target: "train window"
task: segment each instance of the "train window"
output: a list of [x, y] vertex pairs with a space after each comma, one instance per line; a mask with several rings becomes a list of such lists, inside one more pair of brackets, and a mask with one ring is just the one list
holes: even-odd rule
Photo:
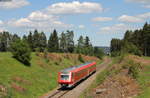
[[61, 75], [61, 80], [68, 80], [69, 79], [69, 75]]

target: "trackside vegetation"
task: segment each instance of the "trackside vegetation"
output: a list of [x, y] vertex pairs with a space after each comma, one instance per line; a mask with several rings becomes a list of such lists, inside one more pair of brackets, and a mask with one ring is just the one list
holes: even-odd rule
[[[125, 55], [123, 56], [119, 56], [112, 59], [112, 64], [109, 65], [109, 67], [97, 75], [96, 80], [82, 93], [80, 97], [83, 98], [92, 98], [92, 94], [93, 90], [94, 89], [103, 83], [107, 78], [112, 77], [121, 73], [123, 69], [124, 70], [128, 70], [126, 74], [127, 74], [126, 76], [133, 78], [139, 86], [140, 91], [139, 89], [139, 92], [137, 89], [138, 92], [135, 98], [150, 98], [150, 88], [149, 84], [150, 79], [149, 74], [150, 76], [150, 68], [149, 63], [150, 58], [148, 57], [140, 57], [133, 55]], [[120, 78], [116, 78], [118, 79]], [[118, 81], [120, 80], [116, 80]]]
[[26, 65], [30, 66], [30, 62], [31, 58], [30, 55], [31, 57], [31, 51], [27, 42], [23, 40], [17, 39], [19, 40], [17, 40], [13, 42], [12, 41], [11, 47], [11, 51], [13, 55], [13, 57], [17, 59], [19, 61]]

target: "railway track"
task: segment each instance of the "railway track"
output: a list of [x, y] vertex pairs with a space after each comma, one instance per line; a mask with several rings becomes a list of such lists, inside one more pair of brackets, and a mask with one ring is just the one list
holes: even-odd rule
[[[75, 92], [81, 93], [80, 92], [83, 90], [79, 91], [81, 90], [75, 90], [79, 88], [85, 88], [83, 87], [78, 87], [83, 84], [85, 83], [81, 83], [81, 85], [79, 82], [80, 85], [76, 87], [76, 85], [73, 89], [72, 87], [72, 90], [70, 89], [58, 88], [52, 91], [52, 92], [45, 96], [41, 97], [42, 98], [79, 98], [77, 96], [74, 96], [74, 94], [76, 95]], [[97, 72], [91, 75], [92, 76], [88, 76], [90, 77], [93, 76], [91, 77], [96, 77], [96, 74], [100, 72], [108, 66], [105, 65], [109, 65], [111, 62], [111, 60], [109, 59], [103, 60], [106, 61], [102, 63], [101, 66], [97, 66]], [[80, 81], [83, 82], [90, 81], [87, 77], [86, 81], [84, 80], [85, 81]], [[73, 95], [72, 97], [68, 96], [69, 95]], [[92, 80], [94, 80], [93, 78]]]
[[68, 90], [57, 90], [57, 91], [50, 95], [48, 98], [61, 98], [70, 91]]

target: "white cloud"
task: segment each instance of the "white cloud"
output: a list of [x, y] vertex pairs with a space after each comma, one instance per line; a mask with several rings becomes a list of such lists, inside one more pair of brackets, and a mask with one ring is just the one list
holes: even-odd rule
[[0, 27], [0, 32], [7, 31], [9, 31], [5, 29]]
[[83, 25], [79, 25], [80, 30], [81, 29], [84, 29], [86, 27]]
[[5, 9], [9, 9], [18, 8], [29, 5], [30, 3], [26, 0], [11, 0], [13, 1], [2, 2], [1, 0], [0, 4], [0, 8]]
[[133, 30], [138, 28], [130, 25], [128, 25], [121, 23], [122, 24], [117, 24], [110, 26], [108, 26], [100, 28], [100, 32], [98, 33], [123, 33], [127, 30]]
[[150, 0], [126, 0], [126, 1], [130, 2], [134, 2], [137, 3], [135, 2], [140, 3], [150, 3]]
[[101, 22], [107, 21], [111, 21], [113, 19], [110, 17], [96, 17], [92, 19], [92, 21]]
[[[12, 28], [13, 27], [15, 27], [19, 29], [33, 29], [37, 28], [41, 30], [48, 31], [50, 29], [57, 28], [68, 29], [73, 27], [75, 25], [69, 24], [67, 24], [62, 21], [60, 21], [60, 18], [62, 14], [83, 14], [95, 12], [97, 11], [102, 12], [103, 8], [102, 8], [101, 4], [92, 2], [85, 2], [74, 1], [70, 2], [62, 2], [53, 4], [43, 9], [35, 11], [31, 13], [26, 17], [24, 17], [17, 19], [9, 20], [7, 23], [8, 26]], [[84, 28], [84, 26], [82, 25], [80, 25], [79, 28]], [[24, 1], [26, 0], [22, 0], [20, 1]]]
[[136, 16], [144, 19], [149, 19], [150, 17], [150, 12], [146, 12], [148, 13], [144, 13]]
[[7, 31], [4, 27], [4, 25], [2, 24], [4, 24], [2, 20], [0, 20], [0, 32]]
[[150, 0], [125, 0], [128, 2], [138, 3], [142, 4], [142, 6], [146, 8], [150, 8]]
[[38, 28], [40, 30], [48, 31], [49, 29], [54, 28], [70, 28], [74, 25], [70, 24], [66, 24], [60, 21], [58, 17], [59, 16], [48, 15], [50, 14], [44, 14], [44, 13], [40, 11], [37, 11], [33, 12], [27, 16], [28, 17], [12, 20], [11, 19], [8, 23], [10, 26], [15, 27], [26, 29], [34, 29]]
[[119, 17], [118, 20], [124, 22], [128, 22], [135, 23], [141, 22], [145, 21], [141, 18], [134, 16], [123, 15]]
[[146, 20], [146, 19], [150, 18], [150, 12], [142, 14], [141, 14], [134, 16], [123, 15], [119, 17], [118, 18], [119, 21], [125, 22], [136, 23], [145, 22]]
[[44, 21], [53, 20], [59, 17], [55, 16], [54, 16], [50, 14], [44, 14], [44, 13], [40, 11], [36, 11], [34, 12], [33, 12], [27, 17], [31, 20], [38, 21], [42, 21], [40, 20]]
[[103, 10], [102, 6], [100, 5], [102, 4], [90, 2], [82, 2], [82, 3], [78, 1], [74, 1], [72, 2], [62, 2], [50, 5], [47, 9], [46, 7], [46, 11], [51, 14], [74, 14], [89, 13], [95, 12], [97, 11], [102, 12]]
[[3, 23], [2, 19], [1, 21], [0, 19], [0, 25], [4, 24]]
[[143, 5], [143, 7], [148, 8], [150, 8], [150, 5]]

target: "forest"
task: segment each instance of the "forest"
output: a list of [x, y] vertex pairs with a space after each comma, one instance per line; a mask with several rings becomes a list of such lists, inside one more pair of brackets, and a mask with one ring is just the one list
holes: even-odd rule
[[133, 30], [127, 30], [124, 35], [124, 38], [122, 39], [113, 38], [111, 41], [111, 56], [116, 56], [126, 53], [130, 53], [136, 55], [143, 56], [141, 55], [146, 56], [150, 56], [150, 24], [149, 24], [146, 22], [143, 27], [142, 29], [131, 31]]
[[55, 28], [52, 33], [51, 32], [49, 38], [47, 38], [44, 32], [39, 32], [38, 30], [34, 30], [33, 32], [30, 31], [28, 35], [24, 35], [23, 37], [18, 36], [17, 34], [13, 34], [9, 32], [5, 31], [1, 32], [0, 35], [0, 52], [12, 52], [14, 58], [15, 58], [23, 63], [28, 65], [31, 59], [30, 55], [32, 51], [33, 52], [42, 52], [46, 53], [50, 52], [61, 53], [74, 53], [87, 55], [91, 56], [95, 56], [101, 59], [104, 54], [102, 50], [97, 47], [94, 47], [90, 41], [89, 37], [87, 36], [84, 37], [82, 36], [81, 35], [77, 41], [77, 44], [75, 44], [74, 37], [74, 31], [67, 30], [66, 32], [62, 32], [59, 37], [59, 35]]

